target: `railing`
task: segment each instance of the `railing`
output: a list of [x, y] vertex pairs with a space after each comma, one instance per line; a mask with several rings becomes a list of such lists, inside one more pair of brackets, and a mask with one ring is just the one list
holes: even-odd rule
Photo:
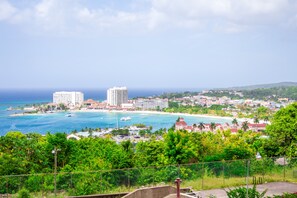
[[182, 179], [182, 187], [191, 187], [196, 190], [202, 190], [235, 186], [242, 185], [258, 184], [266, 182], [283, 181], [290, 181], [297, 182], [297, 158], [288, 160], [284, 159], [280, 160], [276, 158], [267, 158], [258, 160], [241, 160], [197, 163], [191, 164], [174, 165], [159, 167], [149, 167], [125, 169], [113, 170], [107, 170], [83, 172], [75, 172], [51, 174], [46, 173], [36, 174], [0, 176], [0, 195], [14, 194], [23, 188], [25, 188], [36, 196], [44, 197], [42, 196], [54, 197], [53, 193], [56, 187], [58, 196], [73, 195], [82, 195], [108, 193], [121, 192], [129, 192], [143, 186], [154, 186], [164, 184], [174, 185], [174, 181], [178, 177]]

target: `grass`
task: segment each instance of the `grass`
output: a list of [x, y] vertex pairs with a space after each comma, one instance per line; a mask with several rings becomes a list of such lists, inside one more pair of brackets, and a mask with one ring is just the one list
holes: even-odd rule
[[[193, 190], [206, 190], [220, 188], [225, 188], [239, 186], [246, 185], [246, 177], [235, 177], [225, 178], [222, 176], [218, 177], [212, 176], [205, 176], [202, 180], [202, 178], [191, 180], [186, 180], [182, 183], [182, 187], [192, 187]], [[276, 182], [282, 181], [293, 182], [297, 182], [297, 178], [293, 176], [293, 169], [289, 169], [291, 170], [286, 170], [286, 177], [284, 181], [284, 171], [280, 172], [278, 171], [263, 175], [257, 174], [259, 175], [254, 175], [258, 180], [259, 176], [263, 178], [263, 183]], [[250, 176], [248, 180], [248, 184], [252, 184], [253, 182], [253, 177], [254, 176]]]
[[[181, 177], [182, 181], [181, 186], [184, 187], [191, 187], [192, 189], [197, 191], [202, 190], [206, 190], [220, 188], [227, 188], [239, 186], [246, 185], [246, 177], [230, 177], [218, 176], [212, 175], [211, 171], [205, 172], [203, 178], [192, 179], [192, 180]], [[270, 172], [264, 175], [258, 174], [253, 174], [253, 176], [250, 176], [248, 180], [248, 184], [252, 184], [254, 175], [257, 179], [261, 176], [263, 183], [284, 181], [284, 171], [278, 167], [277, 169], [268, 170]], [[155, 183], [149, 184], [145, 186], [118, 186], [114, 188], [107, 189], [103, 192], [98, 191], [97, 194], [104, 194], [124, 192], [131, 192], [142, 187], [147, 187], [165, 185], [170, 185], [175, 186], [174, 181], [171, 182], [163, 183]], [[290, 182], [297, 182], [297, 171], [297, 167], [293, 168], [287, 168], [285, 171], [285, 181]], [[31, 193], [31, 197], [42, 197], [55, 198], [54, 193], [50, 192], [46, 193], [39, 192], [37, 193]], [[66, 192], [59, 192], [57, 195], [58, 198], [60, 198], [70, 195]], [[17, 198], [17, 194], [10, 196], [13, 198]]]

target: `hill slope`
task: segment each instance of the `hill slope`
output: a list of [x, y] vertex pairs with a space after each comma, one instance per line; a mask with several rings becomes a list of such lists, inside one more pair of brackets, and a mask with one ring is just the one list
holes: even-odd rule
[[297, 86], [297, 82], [279, 82], [279, 83], [263, 84], [255, 85], [245, 86], [237, 87], [233, 87], [222, 89], [223, 90], [246, 90], [263, 89], [271, 88], [288, 87]]

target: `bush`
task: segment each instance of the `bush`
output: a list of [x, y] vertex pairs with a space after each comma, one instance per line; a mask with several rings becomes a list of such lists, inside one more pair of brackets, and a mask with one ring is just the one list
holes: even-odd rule
[[[226, 191], [228, 198], [246, 198], [247, 190], [247, 188], [245, 187], [239, 187], [232, 190], [230, 188], [228, 192]], [[254, 185], [253, 188], [248, 188], [248, 198], [263, 198], [265, 195], [267, 191], [267, 190], [261, 193], [256, 190], [256, 185]]]
[[31, 198], [30, 193], [27, 189], [24, 188], [22, 189], [18, 192], [18, 198], [30, 198], [30, 196]]

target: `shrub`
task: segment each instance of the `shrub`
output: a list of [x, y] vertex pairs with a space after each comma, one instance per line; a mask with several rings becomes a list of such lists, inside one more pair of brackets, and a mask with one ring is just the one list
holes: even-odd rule
[[263, 198], [265, 195], [267, 191], [267, 190], [261, 193], [256, 190], [256, 185], [254, 185], [253, 188], [248, 188], [248, 192], [246, 187], [239, 187], [231, 190], [230, 188], [228, 192], [226, 191], [228, 198], [246, 198], [247, 191], [248, 193], [248, 198]]
[[30, 198], [31, 197], [29, 191], [26, 189], [25, 188], [21, 189], [18, 193], [18, 198]]

